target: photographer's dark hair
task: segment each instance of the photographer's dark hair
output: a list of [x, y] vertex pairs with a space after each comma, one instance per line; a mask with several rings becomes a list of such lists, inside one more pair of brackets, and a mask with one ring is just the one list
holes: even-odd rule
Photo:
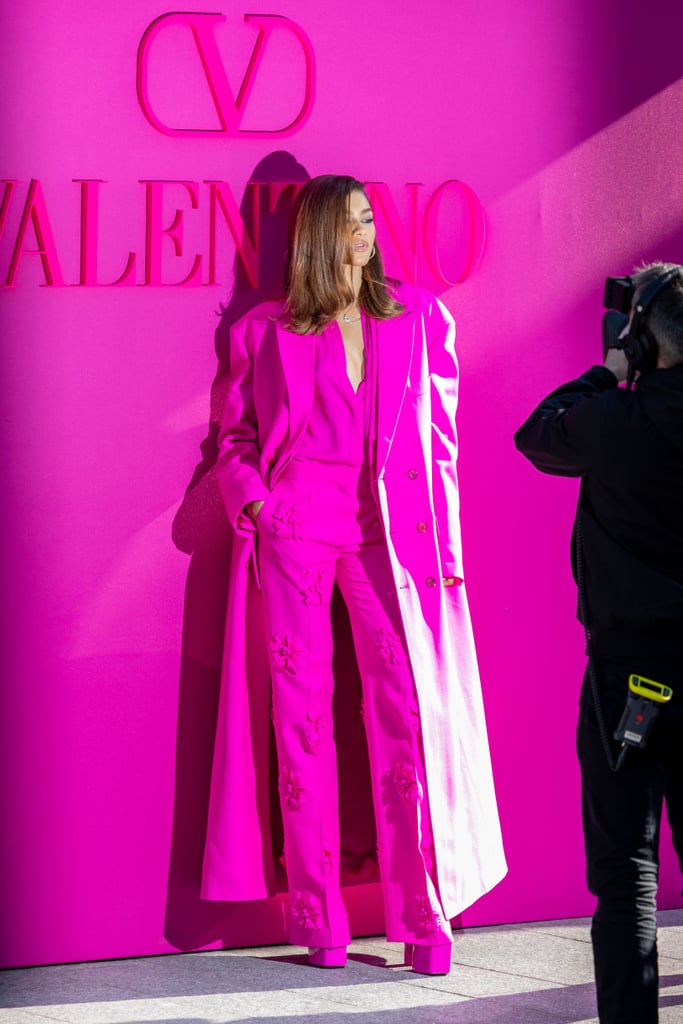
[[[645, 315], [645, 325], [657, 343], [661, 357], [669, 365], [683, 364], [683, 267], [678, 267], [679, 275], [671, 279], [654, 298]], [[675, 263], [649, 263], [636, 268], [632, 276], [636, 300], [646, 287], [659, 276], [677, 268]]]

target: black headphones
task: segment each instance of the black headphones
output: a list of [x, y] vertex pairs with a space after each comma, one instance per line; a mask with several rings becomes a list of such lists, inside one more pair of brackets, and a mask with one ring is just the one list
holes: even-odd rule
[[633, 314], [628, 332], [621, 340], [621, 345], [629, 363], [628, 382], [630, 386], [636, 372], [647, 372], [656, 368], [658, 354], [658, 344], [646, 325], [647, 312], [656, 297], [667, 284], [681, 273], [681, 268], [677, 267], [660, 275], [647, 285], [633, 307]]

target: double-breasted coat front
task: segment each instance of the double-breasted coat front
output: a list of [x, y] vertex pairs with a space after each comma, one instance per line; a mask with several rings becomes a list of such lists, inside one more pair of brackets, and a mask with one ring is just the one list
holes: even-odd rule
[[[398, 597], [419, 707], [439, 891], [445, 915], [452, 918], [494, 886], [506, 872], [494, 789], [481, 690], [462, 566], [455, 421], [458, 385], [454, 321], [442, 303], [428, 292], [402, 284], [395, 294], [406, 310], [390, 321], [369, 320], [377, 379], [377, 398], [373, 474]], [[229, 590], [225, 648], [201, 894], [207, 899], [246, 900], [265, 898], [276, 891], [271, 839], [270, 686], [256, 561], [254, 524], [241, 512], [247, 502], [265, 499], [296, 451], [312, 408], [316, 335], [296, 335], [282, 326], [280, 304], [267, 302], [253, 310], [232, 329], [228, 388], [216, 473], [229, 518], [235, 532]], [[456, 586], [443, 587], [442, 577], [456, 577]]]

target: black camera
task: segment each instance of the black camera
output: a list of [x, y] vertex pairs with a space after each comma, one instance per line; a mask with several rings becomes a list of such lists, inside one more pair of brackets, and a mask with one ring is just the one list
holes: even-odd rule
[[603, 360], [609, 348], [623, 348], [624, 344], [619, 337], [628, 323], [629, 314], [631, 309], [635, 288], [631, 277], [606, 278], [603, 303], [609, 312], [604, 314], [602, 324], [602, 340]]
[[627, 387], [631, 388], [636, 375], [656, 369], [658, 358], [658, 344], [647, 323], [653, 302], [668, 283], [680, 275], [683, 268], [674, 266], [656, 277], [644, 286], [634, 305], [636, 287], [632, 277], [606, 278], [603, 304], [609, 309], [604, 315], [602, 328], [603, 360], [609, 348], [622, 349], [628, 361]]
[[635, 286], [631, 277], [619, 277], [611, 278], [607, 277], [605, 285], [603, 304], [608, 310], [615, 310], [628, 316], [632, 305], [633, 298], [635, 291]]

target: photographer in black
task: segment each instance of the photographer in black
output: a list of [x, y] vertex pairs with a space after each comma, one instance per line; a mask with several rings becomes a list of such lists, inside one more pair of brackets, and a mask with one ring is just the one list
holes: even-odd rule
[[659, 262], [641, 268], [630, 278], [608, 279], [605, 293], [604, 362], [547, 396], [514, 436], [517, 447], [541, 472], [582, 478], [572, 545], [572, 563], [579, 590], [579, 616], [585, 628], [588, 663], [581, 692], [577, 744], [582, 777], [583, 819], [589, 888], [597, 898], [592, 934], [599, 1016], [602, 1024], [654, 1024], [658, 1019], [658, 978], [656, 920], [659, 832], [664, 800], [683, 872], [683, 267]]

